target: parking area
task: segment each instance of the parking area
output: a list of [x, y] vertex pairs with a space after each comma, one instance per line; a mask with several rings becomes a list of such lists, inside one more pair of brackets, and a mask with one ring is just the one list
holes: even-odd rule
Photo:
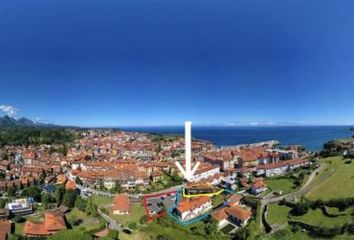
[[170, 209], [174, 207], [175, 206], [176, 196], [176, 191], [171, 191], [173, 192], [169, 192], [151, 195], [145, 195], [143, 198], [143, 202], [146, 209], [146, 213], [148, 218], [148, 220], [152, 220], [164, 215], [166, 209]]

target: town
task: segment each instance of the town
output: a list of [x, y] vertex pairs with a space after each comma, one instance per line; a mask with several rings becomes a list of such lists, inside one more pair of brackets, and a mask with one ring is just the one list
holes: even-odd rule
[[[75, 135], [74, 141], [55, 144], [4, 145], [1, 149], [0, 174], [0, 218], [1, 240], [22, 237], [52, 238], [60, 236], [72, 239], [79, 233], [87, 239], [100, 238], [115, 239], [130, 239], [141, 227], [161, 221], [169, 221], [182, 227], [194, 226], [199, 223], [211, 228], [210, 233], [221, 234], [226, 237], [239, 232], [252, 221], [257, 221], [259, 208], [254, 203], [255, 198], [262, 201], [276, 199], [289, 193], [278, 184], [287, 177], [293, 186], [291, 190], [295, 191], [303, 184], [305, 172], [311, 167], [315, 168], [310, 153], [298, 145], [282, 146], [277, 141], [273, 141], [225, 147], [218, 147], [207, 141], [193, 139], [191, 146], [192, 159], [201, 163], [190, 182], [186, 183], [175, 164], [176, 160], [184, 165], [184, 137], [177, 135], [161, 135], [138, 132], [104, 129], [66, 129], [65, 131]], [[159, 239], [164, 239], [162, 234]]]

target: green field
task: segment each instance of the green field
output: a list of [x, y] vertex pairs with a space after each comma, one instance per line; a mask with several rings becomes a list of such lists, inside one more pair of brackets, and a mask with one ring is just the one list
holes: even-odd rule
[[295, 185], [294, 185], [292, 180], [287, 178], [268, 178], [270, 179], [266, 179], [265, 181], [269, 188], [273, 191], [282, 191], [282, 194], [286, 194], [291, 192], [295, 190]]
[[271, 203], [268, 207], [267, 216], [267, 222], [271, 225], [277, 224], [278, 225], [286, 224], [288, 220], [287, 216], [288, 216], [290, 210], [292, 210], [288, 207], [284, 205], [272, 204]]
[[222, 192], [221, 194], [219, 194], [215, 196], [212, 197], [212, 203], [215, 208], [217, 206], [224, 202], [225, 196]]
[[204, 222], [200, 222], [190, 225], [186, 226], [182, 226], [174, 222], [171, 218], [167, 217], [162, 217], [160, 223], [156, 221], [152, 222], [141, 228], [140, 235], [136, 235], [129, 239], [140, 240], [156, 240], [158, 236], [162, 236], [166, 239], [171, 240], [193, 240], [203, 240], [207, 239], [212, 240], [225, 240], [230, 238], [226, 236], [221, 232], [213, 235], [206, 235], [205, 226]]
[[338, 215], [350, 214], [354, 212], [354, 208], [352, 207], [350, 207], [344, 210], [339, 210], [338, 208], [332, 207], [326, 207], [327, 211], [329, 214]]
[[350, 164], [345, 164], [345, 160], [342, 159], [342, 157], [331, 157], [320, 160], [324, 167], [322, 172], [314, 179], [314, 183], [316, 183], [310, 192], [305, 196], [311, 200], [321, 199], [326, 200], [340, 198], [354, 197], [354, 161]]
[[15, 229], [14, 233], [20, 235], [22, 235], [25, 223], [16, 223], [15, 225]]
[[112, 197], [100, 196], [94, 195], [90, 197], [96, 205], [100, 208], [110, 208], [112, 205], [113, 199]]
[[92, 237], [88, 234], [84, 234], [83, 230], [79, 229], [81, 228], [75, 228], [77, 229], [65, 230], [60, 232], [53, 235], [48, 238], [48, 240], [63, 240], [63, 239], [67, 240], [71, 239], [78, 240], [92, 240]]
[[[93, 229], [104, 221], [105, 220], [100, 220], [100, 218], [96, 218], [89, 216], [84, 212], [81, 211], [76, 208], [74, 208], [66, 215], [66, 219], [68, 223], [72, 225], [73, 228], [86, 228], [84, 229], [89, 230]], [[77, 226], [73, 226], [73, 222], [76, 220], [79, 220], [79, 218], [82, 222]]]
[[315, 226], [330, 228], [341, 226], [346, 223], [351, 223], [351, 216], [349, 215], [340, 216], [332, 218], [326, 217], [320, 209], [315, 209], [317, 210], [311, 210], [307, 213], [305, 215], [299, 216], [293, 216], [292, 219], [296, 220]]

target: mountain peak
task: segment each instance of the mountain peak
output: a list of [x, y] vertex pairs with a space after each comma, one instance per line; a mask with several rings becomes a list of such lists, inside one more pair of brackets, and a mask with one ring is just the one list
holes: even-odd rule
[[54, 125], [37, 122], [32, 121], [32, 120], [25, 117], [22, 117], [18, 119], [13, 118], [7, 115], [3, 116], [5, 117], [0, 117], [0, 128], [20, 127], [25, 127], [44, 126], [52, 126]]

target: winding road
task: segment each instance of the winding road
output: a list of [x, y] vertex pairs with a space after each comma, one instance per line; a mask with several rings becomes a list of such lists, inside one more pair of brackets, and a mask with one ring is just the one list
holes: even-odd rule
[[272, 197], [266, 197], [261, 200], [261, 213], [259, 217], [261, 218], [260, 221], [261, 226], [264, 230], [265, 227], [262, 218], [266, 213], [266, 208], [269, 204], [279, 202], [285, 199], [288, 200], [292, 201], [299, 198], [304, 195], [311, 190], [311, 185], [310, 185], [317, 174], [323, 170], [324, 166], [321, 164], [316, 170], [312, 172], [306, 182], [301, 187], [301, 188], [296, 191], [282, 196]]

